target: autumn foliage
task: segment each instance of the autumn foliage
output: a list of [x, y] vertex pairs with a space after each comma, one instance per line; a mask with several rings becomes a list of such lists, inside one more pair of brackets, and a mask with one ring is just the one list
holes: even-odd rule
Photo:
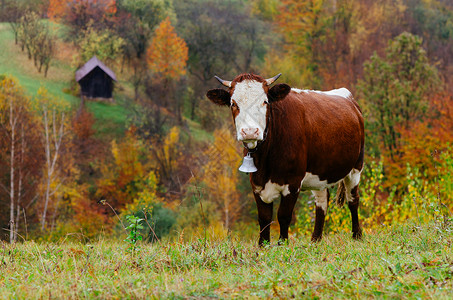
[[186, 72], [186, 65], [188, 58], [188, 48], [184, 40], [177, 35], [174, 28], [171, 24], [170, 18], [168, 17], [163, 21], [161, 22], [155, 31], [155, 35], [151, 44], [147, 51], [147, 62], [149, 67], [153, 72], [157, 73], [166, 78], [172, 78], [176, 79], [185, 74]]
[[115, 0], [78, 0], [74, 1], [70, 0], [49, 0], [49, 4], [47, 9], [47, 13], [50, 19], [57, 21], [71, 13], [71, 10], [75, 9], [80, 11], [84, 10], [101, 11], [104, 17], [110, 17], [116, 13], [117, 9]]
[[[244, 228], [256, 229], [256, 209], [248, 178], [237, 170], [242, 158], [241, 147], [227, 127], [232, 125], [229, 109], [212, 106], [205, 98], [206, 91], [217, 86], [214, 75], [230, 80], [240, 73], [251, 72], [269, 77], [282, 72], [280, 81], [296, 88], [327, 90], [344, 87], [350, 90], [362, 109], [366, 130], [365, 164], [360, 185], [360, 218], [365, 230], [409, 220], [428, 222], [453, 213], [453, 169], [453, 5], [449, 1], [427, 0], [281, 0], [222, 1], [218, 0], [158, 1], [152, 0], [70, 0], [24, 1], [0, 0], [1, 34], [11, 29], [16, 41], [3, 47], [5, 51], [16, 50], [41, 72], [32, 78], [21, 74], [24, 68], [17, 59], [14, 71], [24, 83], [0, 74], [0, 220], [1, 238], [17, 241], [21, 235], [57, 240], [71, 232], [78, 232], [89, 240], [100, 234], [120, 235], [126, 214], [146, 218], [158, 233], [160, 224], [168, 224], [159, 234], [200, 235], [210, 227], [217, 235]], [[85, 103], [79, 106], [79, 99], [66, 94], [62, 100], [41, 86], [38, 92], [33, 80], [47, 82], [43, 75], [48, 71], [62, 77], [51, 90], [57, 92], [75, 84], [72, 73], [94, 55], [115, 71], [118, 80], [115, 84], [114, 103]], [[313, 227], [315, 205], [312, 196], [303, 195], [299, 201], [291, 232], [299, 235], [309, 234]], [[325, 224], [327, 232], [350, 231], [349, 210], [330, 205]], [[62, 51], [63, 46], [71, 52], [65, 62], [55, 54]], [[66, 105], [68, 97], [76, 106]], [[333, 187], [330, 199], [336, 195]], [[48, 17], [53, 23], [42, 20]]]

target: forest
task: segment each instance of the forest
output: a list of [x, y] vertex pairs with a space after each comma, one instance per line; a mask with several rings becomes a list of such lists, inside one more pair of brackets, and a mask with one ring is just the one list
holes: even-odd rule
[[[27, 240], [56, 241], [72, 237], [88, 242], [103, 237], [124, 239], [128, 227], [139, 219], [143, 226], [137, 227], [145, 241], [200, 238], [208, 231], [221, 236], [230, 235], [257, 239], [257, 214], [248, 176], [237, 170], [242, 160], [242, 146], [234, 137], [230, 109], [213, 105], [205, 96], [208, 90], [220, 86], [214, 75], [230, 80], [242, 73], [253, 73], [268, 78], [282, 72], [279, 81], [300, 89], [327, 90], [344, 87], [350, 90], [361, 107], [365, 118], [366, 140], [365, 168], [361, 179], [359, 216], [365, 232], [412, 220], [420, 224], [449, 221], [453, 207], [453, 2], [448, 0], [78, 0], [0, 0], [0, 239], [11, 242]], [[112, 103], [81, 99], [79, 86], [74, 77], [75, 72], [94, 55], [117, 74]], [[315, 206], [312, 195], [300, 195], [290, 230], [290, 236], [307, 238], [313, 229]], [[331, 203], [327, 214], [325, 233], [350, 232], [350, 212]]]

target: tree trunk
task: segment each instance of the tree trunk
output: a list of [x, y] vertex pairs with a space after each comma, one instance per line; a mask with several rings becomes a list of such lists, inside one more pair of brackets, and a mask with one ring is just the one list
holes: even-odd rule
[[[44, 111], [45, 141], [46, 162], [47, 168], [45, 199], [45, 203], [42, 215], [41, 226], [41, 230], [44, 231], [46, 220], [48, 208], [50, 200], [51, 192], [51, 185], [57, 161], [62, 140], [64, 133], [64, 113], [61, 113], [60, 127], [57, 134], [56, 126], [57, 126], [56, 112], [54, 109], [52, 112], [52, 118], [53, 140], [51, 141], [49, 135], [49, 127], [48, 112], [47, 107], [44, 107]], [[55, 147], [53, 155], [51, 155], [51, 147], [50, 149], [51, 142]], [[59, 188], [56, 186], [55, 190]], [[52, 194], [55, 192], [53, 190]]]
[[48, 206], [49, 199], [50, 195], [51, 168], [50, 161], [50, 149], [49, 132], [49, 128], [47, 112], [47, 108], [45, 108], [44, 113], [45, 138], [45, 145], [47, 172], [47, 177], [45, 197], [45, 203], [42, 215], [41, 224], [41, 230], [44, 231], [46, 217]]
[[23, 174], [22, 172], [23, 164], [23, 160], [25, 153], [25, 137], [23, 124], [22, 123], [21, 130], [21, 143], [20, 160], [19, 171], [18, 169], [19, 175], [18, 190], [17, 194], [16, 209], [16, 214], [15, 227], [16, 229], [14, 235], [14, 240], [17, 241], [18, 230], [20, 222], [20, 208], [22, 193]]
[[15, 192], [14, 179], [15, 171], [15, 132], [16, 120], [14, 115], [13, 102], [11, 97], [10, 104], [10, 115], [11, 137], [11, 141], [10, 174], [10, 243], [15, 242], [14, 237], [15, 227], [14, 216], [15, 198], [14, 200]]

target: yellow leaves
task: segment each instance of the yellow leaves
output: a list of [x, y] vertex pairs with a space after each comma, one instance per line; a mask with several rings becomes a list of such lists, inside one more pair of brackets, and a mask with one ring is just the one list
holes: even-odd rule
[[155, 173], [152, 171], [148, 173], [142, 191], [138, 193], [137, 197], [133, 201], [132, 203], [127, 204], [122, 212], [122, 215], [127, 215], [136, 213], [139, 211], [146, 212], [151, 214], [153, 209], [153, 205], [154, 205], [163, 201], [157, 195], [157, 185], [158, 181]]
[[118, 180], [124, 184], [134, 178], [143, 176], [143, 166], [140, 162], [139, 159], [141, 144], [139, 140], [131, 133], [129, 132], [126, 137], [126, 140], [119, 144], [114, 140], [111, 145], [112, 149], [112, 154], [115, 160], [115, 167], [117, 170], [119, 176]]
[[155, 32], [155, 36], [150, 46], [147, 51], [147, 62], [150, 69], [155, 73], [159, 73], [164, 77], [177, 79], [178, 78], [186, 73], [186, 65], [188, 58], [188, 48], [184, 40], [177, 35], [170, 21], [169, 16], [163, 21], [161, 22]]
[[30, 99], [25, 96], [22, 89], [15, 78], [7, 76], [3, 76], [5, 77], [0, 77], [0, 111], [4, 110], [11, 105], [12, 102], [21, 101], [20, 106], [25, 106], [28, 110], [30, 103], [29, 105]]
[[179, 140], [180, 128], [176, 126], [174, 126], [170, 131], [168, 135], [165, 137], [164, 142], [163, 148], [164, 150], [164, 154], [168, 161], [169, 160], [175, 156], [176, 146]]
[[47, 110], [49, 111], [54, 110], [63, 112], [69, 109], [69, 104], [61, 99], [54, 96], [48, 93], [47, 89], [45, 87], [41, 86], [38, 90], [36, 96], [34, 100], [34, 104], [36, 107], [37, 111]]
[[78, 41], [78, 45], [80, 49], [79, 53], [74, 58], [73, 64], [77, 67], [85, 63], [94, 56], [103, 62], [109, 64], [109, 67], [114, 67], [119, 65], [118, 58], [120, 58], [125, 44], [124, 39], [118, 36], [111, 30], [100, 30], [95, 27], [91, 20], [81, 35], [82, 36]]
[[242, 158], [237, 148], [237, 144], [231, 132], [226, 128], [222, 128], [214, 131], [214, 135], [215, 139], [213, 144], [204, 151], [204, 156], [206, 159], [201, 180], [205, 183], [210, 200], [215, 203], [223, 216], [224, 225], [228, 228], [233, 220], [238, 216], [240, 207], [239, 194], [237, 190], [239, 172], [237, 170]]

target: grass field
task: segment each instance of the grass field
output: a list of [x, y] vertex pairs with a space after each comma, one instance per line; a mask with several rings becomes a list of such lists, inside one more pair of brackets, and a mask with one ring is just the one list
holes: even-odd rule
[[165, 242], [153, 244], [144, 244], [134, 253], [127, 252], [128, 243], [120, 241], [102, 240], [88, 244], [67, 241], [55, 244], [28, 242], [12, 245], [3, 243], [0, 249], [0, 297], [4, 299], [78, 298], [167, 298], [283, 298], [320, 298], [324, 299], [337, 298], [347, 299], [356, 298], [450, 299], [453, 294], [453, 236], [451, 228], [441, 228], [435, 225], [421, 228], [411, 225], [402, 225], [389, 228], [383, 228], [378, 232], [366, 235], [363, 241], [353, 241], [349, 234], [338, 234], [327, 236], [319, 244], [312, 244], [307, 237], [292, 238], [286, 246], [271, 245], [263, 248], [257, 247], [255, 241], [247, 241], [231, 236], [220, 239], [198, 239], [191, 242]]

